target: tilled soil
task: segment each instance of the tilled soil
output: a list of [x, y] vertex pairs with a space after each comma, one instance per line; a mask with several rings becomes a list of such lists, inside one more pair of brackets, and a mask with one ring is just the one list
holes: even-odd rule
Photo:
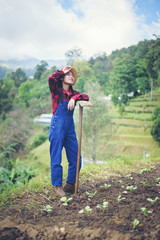
[[[55, 196], [53, 189], [44, 189], [43, 192], [33, 193], [29, 193], [18, 197], [15, 203], [0, 210], [0, 239], [3, 240], [23, 239], [28, 240], [34, 239], [39, 240], [61, 239], [66, 240], [76, 239], [83, 240], [89, 239], [122, 240], [127, 240], [131, 239], [140, 240], [146, 239], [151, 240], [160, 240], [160, 164], [142, 169], [138, 172], [129, 174], [125, 176], [112, 177], [106, 181], [94, 179], [91, 181], [79, 186], [79, 191], [77, 195], [70, 195], [66, 198], [73, 198], [69, 201], [67, 206], [62, 205], [63, 203], [59, 197]], [[45, 206], [50, 205], [53, 211], [48, 212], [42, 209], [41, 205]], [[92, 209], [89, 212], [79, 213], [79, 211], [85, 208], [87, 205]], [[108, 202], [108, 206], [102, 207], [103, 202]], [[90, 195], [86, 195], [86, 190]]]

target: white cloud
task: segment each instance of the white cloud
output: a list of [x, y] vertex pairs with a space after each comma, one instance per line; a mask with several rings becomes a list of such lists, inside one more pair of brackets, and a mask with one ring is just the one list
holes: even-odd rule
[[[41, 59], [54, 59], [63, 58], [66, 51], [76, 46], [81, 48], [86, 57], [92, 56], [98, 52], [106, 52], [108, 55], [113, 50], [132, 45], [145, 38], [147, 39], [151, 38], [153, 33], [159, 35], [160, 31], [160, 22], [156, 23], [153, 22], [150, 26], [146, 25], [145, 22], [144, 16], [136, 16], [134, 9], [135, 7], [135, 0], [81, 0], [74, 0], [74, 8], [66, 11], [60, 5], [56, 0], [4, 0], [0, 0], [1, 7], [0, 10], [0, 58], [19, 57], [26, 55], [37, 57]], [[75, 12], [75, 11], [79, 11], [83, 13], [83, 17], [79, 19]]]

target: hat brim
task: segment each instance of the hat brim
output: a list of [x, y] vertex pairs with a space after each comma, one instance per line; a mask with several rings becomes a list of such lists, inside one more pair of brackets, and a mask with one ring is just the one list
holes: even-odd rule
[[[67, 66], [65, 67], [64, 67], [60, 70], [63, 71], [65, 70], [65, 74], [69, 72], [70, 71], [73, 73], [75, 80], [73, 85], [77, 82], [78, 76], [77, 72], [75, 68], [71, 66]], [[65, 68], [67, 67], [67, 71]]]

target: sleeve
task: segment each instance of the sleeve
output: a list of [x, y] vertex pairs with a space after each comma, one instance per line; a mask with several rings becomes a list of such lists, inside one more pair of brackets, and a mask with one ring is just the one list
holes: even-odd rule
[[74, 90], [74, 94], [76, 94], [71, 98], [74, 99], [76, 101], [80, 101], [81, 100], [85, 101], [89, 101], [89, 96], [87, 94], [83, 94], [78, 92]]
[[62, 71], [57, 70], [57, 71], [50, 76], [49, 76], [48, 80], [49, 86], [51, 93], [54, 93], [57, 87], [57, 84], [59, 80], [60, 82], [60, 78], [64, 75], [64, 72]]

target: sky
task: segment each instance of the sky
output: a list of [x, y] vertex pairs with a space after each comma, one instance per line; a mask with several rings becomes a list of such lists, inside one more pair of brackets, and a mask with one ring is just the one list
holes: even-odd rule
[[83, 57], [87, 59], [105, 52], [108, 55], [115, 50], [134, 45], [145, 39], [155, 39], [154, 34], [160, 37], [160, 0], [13, 0], [0, 0], [0, 59], [6, 60], [12, 58], [34, 57], [41, 60], [54, 59], [65, 59], [65, 53], [74, 48], [81, 48]]

